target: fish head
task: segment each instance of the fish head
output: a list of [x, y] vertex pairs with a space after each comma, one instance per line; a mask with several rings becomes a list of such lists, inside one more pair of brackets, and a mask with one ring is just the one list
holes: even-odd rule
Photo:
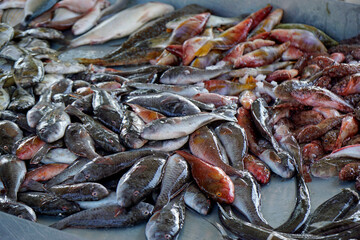
[[97, 184], [95, 185], [90, 189], [91, 193], [92, 196], [94, 200], [99, 200], [104, 198], [109, 195], [109, 191], [103, 186], [99, 184], [98, 186]]
[[138, 204], [139, 208], [140, 212], [141, 210], [141, 215], [146, 218], [146, 217], [150, 217], [152, 214], [154, 209], [154, 205], [148, 203], [142, 202]]
[[129, 207], [134, 205], [140, 201], [143, 197], [140, 191], [139, 190], [130, 188], [126, 183], [122, 183], [124, 184], [118, 185], [116, 192], [117, 192], [117, 203], [122, 207]]
[[216, 201], [224, 203], [230, 204], [234, 201], [235, 197], [235, 192], [233, 183], [229, 177], [224, 177], [219, 180], [219, 181], [209, 184], [208, 189], [211, 197], [215, 199]]
[[[157, 211], [157, 212], [153, 214], [153, 215], [147, 223], [145, 232], [146, 234], [146, 238], [149, 240], [169, 240], [176, 239], [178, 231], [180, 230], [178, 226], [171, 221], [162, 223], [159, 222], [161, 221], [156, 221], [161, 218], [161, 214], [159, 213], [162, 211]], [[168, 224], [173, 224], [173, 226], [172, 226]]]
[[78, 172], [74, 177], [74, 182], [76, 183], [80, 183], [90, 181], [94, 180], [93, 179], [93, 175], [94, 177], [93, 171], [92, 169], [84, 168]]

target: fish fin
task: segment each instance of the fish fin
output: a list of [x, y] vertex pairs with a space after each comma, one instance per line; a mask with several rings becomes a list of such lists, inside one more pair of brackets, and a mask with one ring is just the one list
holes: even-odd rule
[[165, 48], [165, 49], [171, 53], [181, 58], [183, 57], [183, 52], [182, 45], [170, 45]]
[[202, 57], [207, 55], [213, 48], [214, 46], [214, 42], [211, 40], [210, 40], [204, 44], [194, 55], [194, 56], [198, 57]]
[[123, 208], [120, 208], [116, 210], [114, 217], [115, 218], [122, 214], [124, 210]]

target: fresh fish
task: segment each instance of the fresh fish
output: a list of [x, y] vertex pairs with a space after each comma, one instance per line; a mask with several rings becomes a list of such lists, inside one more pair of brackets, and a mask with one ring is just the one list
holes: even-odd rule
[[360, 172], [359, 164], [360, 164], [359, 162], [352, 162], [354, 163], [350, 163], [344, 166], [339, 173], [339, 179], [343, 181], [349, 181], [356, 180], [357, 176], [359, 176]]
[[35, 24], [36, 28], [37, 27], [47, 28], [59, 31], [61, 31], [69, 29], [75, 24], [75, 22], [81, 18], [81, 15], [77, 15], [71, 18], [67, 18], [64, 20], [56, 20], [58, 21], [52, 20], [51, 19], [46, 21], [45, 21]]
[[95, 201], [76, 201], [76, 203], [78, 203], [81, 209], [90, 209], [95, 208], [108, 206], [113, 205], [117, 205], [116, 194], [116, 192], [110, 192], [109, 195], [102, 199]]
[[199, 101], [206, 104], [212, 104], [216, 107], [224, 106], [234, 104], [238, 102], [239, 100], [239, 98], [235, 96], [226, 96], [215, 93], [199, 93], [193, 96], [192, 95], [192, 99]]
[[[215, 27], [220, 27], [224, 25], [234, 25], [240, 22], [241, 20], [241, 18], [235, 17], [231, 18], [227, 17], [222, 17], [214, 15], [210, 15], [210, 16], [207, 22], [206, 23], [206, 28]], [[166, 25], [166, 28], [169, 29], [174, 29], [178, 27], [182, 22], [190, 17], [195, 16], [193, 15], [185, 15], [168, 22]]]
[[305, 228], [304, 232], [308, 232], [314, 229], [315, 224], [319, 222], [330, 221], [335, 221], [340, 219], [353, 207], [358, 204], [359, 200], [359, 195], [354, 191], [348, 188], [344, 188], [341, 192], [337, 194], [320, 205], [311, 215], [309, 219], [306, 224], [306, 228]]
[[154, 189], [161, 181], [163, 177], [165, 162], [166, 164], [166, 158], [162, 157], [151, 156], [147, 156], [142, 158], [130, 168], [130, 170], [120, 178], [116, 191], [117, 195], [117, 200], [118, 204], [122, 207], [129, 207], [134, 205], [141, 201], [144, 197], [151, 193]]
[[20, 187], [25, 177], [26, 172], [26, 168], [25, 163], [17, 158], [16, 156], [12, 155], [2, 155], [0, 158], [0, 179], [4, 185], [4, 186], [6, 193], [5, 192], [6, 199], [10, 199], [14, 201], [17, 201], [17, 194]]
[[145, 124], [138, 115], [137, 116], [134, 112], [127, 110], [125, 110], [124, 115], [120, 128], [120, 136], [119, 134], [120, 139], [124, 144], [126, 146], [130, 148], [137, 149], [142, 147], [148, 141], [146, 140], [141, 138], [140, 135], [144, 128]]
[[163, 74], [160, 78], [160, 82], [166, 84], [173, 84], [178, 85], [191, 84], [214, 78], [225, 73], [229, 72], [230, 70], [226, 68], [222, 69], [214, 69], [210, 70], [204, 69], [199, 69], [194, 67], [186, 66], [178, 66], [180, 67], [175, 67], [171, 68], [163, 73]]
[[146, 124], [154, 120], [162, 118], [164, 118], [166, 117], [162, 114], [152, 110], [146, 109], [148, 108], [141, 107], [141, 106], [136, 104], [132, 104], [128, 103], [129, 107], [130, 105], [132, 109], [144, 122]]
[[127, 6], [129, 1], [127, 0], [116, 0], [113, 4], [108, 7], [107, 7], [101, 11], [101, 15], [100, 18], [118, 12], [122, 10]]
[[16, 216], [20, 218], [36, 222], [37, 218], [35, 213], [33, 209], [26, 205], [25, 204], [10, 200], [11, 199], [1, 198], [0, 199], [0, 211]]
[[34, 92], [36, 95], [40, 95], [40, 96], [44, 94], [50, 87], [50, 86], [59, 81], [65, 78], [64, 77], [64, 76], [60, 74], [45, 74], [43, 80], [34, 87]]
[[60, 198], [53, 194], [49, 193], [31, 192], [25, 193], [18, 193], [19, 200], [27, 205], [33, 209], [37, 213], [48, 215], [55, 216], [69, 215], [80, 211], [78, 204]]
[[238, 82], [235, 82], [227, 80], [220, 80], [214, 79], [212, 80], [208, 80], [203, 82], [205, 87], [210, 93], [214, 93], [226, 96], [236, 96], [240, 94], [242, 92], [246, 90], [251, 90], [255, 89], [256, 85], [256, 83], [251, 83], [253, 82], [243, 84]]
[[27, 26], [26, 25], [31, 21], [42, 14], [47, 11], [55, 5], [58, 1], [59, 0], [48, 0], [50, 1], [43, 0], [37, 1], [39, 0], [29, 0], [28, 2], [27, 0], [24, 9], [24, 16], [23, 25]]
[[186, 98], [179, 95], [167, 92], [157, 93], [135, 96], [129, 96], [126, 100], [127, 103], [133, 104], [137, 104], [141, 106], [149, 109], [163, 114], [166, 116], [174, 117], [185, 116], [200, 113], [200, 109], [196, 105]]
[[22, 113], [15, 113], [11, 111], [6, 110], [2, 111], [0, 109], [0, 120], [7, 120], [11, 121], [19, 126], [21, 129], [30, 133], [35, 133], [35, 129], [30, 127], [27, 123], [26, 115]]
[[25, 6], [25, 4], [26, 0], [11, 0], [9, 1], [2, 1], [0, 4], [0, 9], [19, 8], [24, 8]]
[[237, 169], [242, 170], [244, 169], [244, 165], [243, 160], [248, 150], [248, 142], [245, 130], [236, 123], [232, 122], [227, 122], [229, 123], [224, 123], [215, 128], [215, 132], [225, 149], [230, 161], [232, 166]]
[[156, 120], [146, 125], [141, 135], [142, 138], [152, 140], [162, 140], [178, 138], [183, 137], [190, 134], [199, 128], [205, 125], [218, 120], [233, 121], [233, 120], [219, 114], [209, 113], [200, 113], [181, 117], [174, 117]]
[[14, 34], [14, 29], [10, 26], [4, 23], [0, 23], [0, 50], [5, 46], [7, 45], [9, 41], [13, 38]]
[[148, 240], [163, 239], [176, 239], [179, 233], [183, 226], [185, 219], [185, 207], [184, 198], [183, 194], [181, 194], [172, 200], [159, 211], [153, 214], [146, 225], [145, 232], [146, 237]]
[[36, 83], [41, 82], [44, 77], [44, 70], [43, 63], [39, 60], [35, 58], [34, 58], [30, 55], [26, 55], [26, 56], [19, 59], [15, 62], [14, 67], [14, 78], [16, 83], [21, 87], [25, 88], [34, 86]]
[[315, 161], [310, 167], [311, 171], [311, 174], [316, 177], [324, 178], [335, 177], [333, 176], [338, 176], [342, 168], [346, 166], [347, 164], [355, 162], [359, 162], [359, 158], [353, 158], [349, 156], [336, 156], [332, 157], [330, 154], [331, 157], [324, 157], [319, 160]]
[[39, 121], [39, 122], [36, 127], [37, 131], [37, 135], [44, 141], [48, 143], [51, 143], [56, 141], [60, 139], [64, 136], [66, 128], [71, 122], [68, 114], [64, 112], [64, 106], [62, 105], [58, 105], [60, 106], [55, 106], [52, 110], [46, 113], [45, 114]]
[[75, 182], [96, 181], [115, 174], [126, 168], [130, 167], [136, 163], [140, 159], [146, 156], [153, 155], [155, 154], [155, 151], [149, 150], [143, 150], [139, 149], [141, 150], [137, 150], [121, 152], [110, 155], [103, 158], [98, 158], [94, 159], [87, 164], [79, 171], [75, 175], [74, 180]]
[[70, 115], [74, 115], [80, 119], [82, 121], [85, 128], [96, 143], [104, 149], [110, 152], [119, 152], [124, 151], [124, 147], [120, 144], [119, 138], [115, 133], [110, 130], [106, 128], [101, 124], [89, 116], [85, 114], [75, 107], [71, 105], [69, 105], [65, 110], [65, 112], [69, 113]]
[[359, 124], [355, 117], [353, 116], [345, 116], [342, 120], [342, 121], [339, 134], [337, 139], [333, 150], [341, 148], [341, 147], [345, 141], [347, 139], [352, 137], [356, 135], [359, 129]]
[[79, 123], [71, 123], [66, 129], [64, 139], [65, 144], [70, 151], [79, 156], [88, 158], [89, 159], [93, 159], [100, 156], [95, 151], [95, 145], [94, 141], [83, 125]]
[[234, 202], [235, 195], [234, 194], [234, 185], [232, 181], [228, 175], [220, 168], [214, 166], [207, 163], [201, 159], [194, 156], [184, 151], [179, 150], [175, 152], [183, 157], [190, 164], [191, 168], [192, 175], [200, 189], [202, 190], [212, 198], [218, 201], [230, 204], [230, 203]]
[[245, 169], [252, 174], [259, 184], [267, 184], [270, 180], [271, 171], [270, 170], [268, 166], [262, 161], [256, 157], [252, 155], [248, 154], [247, 153], [243, 159], [244, 170]]
[[[49, 40], [53, 40], [64, 41], [65, 39], [65, 37], [62, 32], [55, 29], [49, 28], [44, 28], [38, 27], [36, 28], [28, 29], [22, 32], [18, 37], [21, 37], [30, 36], [36, 39], [33, 40], [38, 42], [40, 40], [35, 40], [38, 39]], [[33, 45], [36, 43], [32, 42], [32, 47], [41, 47], [38, 45]], [[49, 42], [46, 46], [42, 46], [45, 47], [50, 47], [48, 46]], [[29, 47], [31, 47], [31, 45], [26, 46]]]
[[45, 114], [47, 112], [51, 110], [51, 104], [50, 106], [51, 100], [51, 93], [50, 91], [46, 91], [45, 93], [41, 95], [39, 100], [38, 101], [26, 114], [27, 121], [28, 125], [32, 128], [35, 128], [38, 124], [40, 120]]
[[[82, 45], [91, 44], [96, 44], [103, 43], [111, 39], [124, 37], [130, 34], [147, 22], [153, 19], [161, 16], [174, 10], [174, 8], [170, 5], [162, 3], [157, 3], [153, 2], [134, 6], [134, 7], [122, 11], [104, 21], [88, 32], [81, 36], [72, 40], [69, 47], [77, 47]], [[127, 19], [126, 24], [120, 19]], [[114, 32], [114, 24], [117, 26]]]
[[[10, 96], [8, 92], [1, 86], [0, 91], [0, 110], [5, 110], [8, 106], [10, 102]], [[1, 83], [0, 85], [2, 85]]]
[[67, 0], [63, 0], [61, 1], [55, 5], [55, 8], [66, 8], [71, 11], [79, 13], [85, 13], [91, 10], [95, 5], [97, 1], [98, 0], [80, 0], [73, 2], [75, 1]]
[[98, 120], [111, 129], [116, 132], [120, 131], [121, 124], [124, 117], [124, 111], [122, 105], [119, 104], [106, 90], [98, 89], [93, 89], [94, 92], [92, 100], [92, 105], [94, 113]]
[[22, 130], [18, 127], [18, 125], [10, 121], [6, 120], [2, 120], [1, 122], [0, 120], [0, 151], [3, 152], [11, 154], [15, 145], [15, 143], [19, 140], [23, 138], [23, 134]]
[[48, 190], [54, 193], [58, 196], [64, 199], [71, 201], [97, 201], [102, 199], [106, 197], [109, 193], [107, 189], [102, 185], [98, 183], [92, 183], [88, 182], [90, 183], [83, 183], [68, 185], [57, 185], [50, 188]]
[[140, 202], [140, 203], [132, 207], [128, 210], [125, 209], [116, 204], [94, 208], [88, 209], [72, 215], [68, 217], [63, 219], [58, 222], [49, 226], [58, 229], [62, 229], [70, 227], [75, 228], [113, 228], [128, 227], [136, 225], [148, 219], [151, 215], [153, 209], [153, 205], [144, 202]]
[[41, 163], [45, 164], [58, 163], [72, 164], [77, 158], [78, 160], [78, 156], [73, 153], [66, 148], [53, 148], [55, 149], [51, 149], [41, 160]]
[[255, 37], [255, 36], [266, 32], [270, 32], [275, 26], [279, 24], [283, 16], [283, 9], [279, 9], [276, 9], [272, 12], [253, 29], [250, 33], [248, 37], [248, 38]]
[[35, 98], [27, 91], [21, 87], [18, 87], [13, 93], [11, 97], [11, 101], [7, 108], [9, 110], [17, 112], [23, 112], [28, 110], [34, 106], [35, 104]]
[[38, 136], [30, 136], [30, 137], [22, 139], [18, 144], [16, 149], [15, 152], [16, 155], [19, 159], [24, 160], [32, 159], [33, 157], [38, 151], [41, 147], [45, 145], [45, 142], [41, 140]]
[[145, 149], [157, 151], [170, 152], [177, 150], [181, 148], [188, 142], [189, 136], [185, 136], [179, 138], [161, 141], [148, 141], [147, 144], [142, 147], [142, 149]]
[[79, 63], [67, 62], [59, 62], [51, 61], [45, 65], [44, 69], [47, 74], [72, 74], [85, 71], [87, 70], [87, 67]]
[[35, 153], [30, 162], [30, 164], [36, 164], [40, 163], [49, 151], [54, 148], [58, 148], [63, 147], [63, 143], [62, 139], [59, 140], [53, 143], [46, 143]]
[[191, 183], [186, 189], [184, 195], [184, 199], [186, 206], [187, 206], [194, 210], [198, 213], [202, 215], [207, 215], [210, 211], [212, 206], [212, 202], [211, 201], [199, 188], [195, 183]]
[[62, 21], [72, 19], [76, 17], [80, 17], [82, 15], [78, 13], [76, 13], [65, 8], [57, 8], [56, 10], [55, 8], [53, 19], [52, 17], [51, 21]]
[[165, 168], [164, 175], [161, 184], [160, 192], [155, 204], [154, 211], [155, 212], [162, 209], [165, 205], [169, 203], [171, 199], [184, 189], [185, 184], [190, 180], [190, 171], [188, 167], [187, 163], [184, 158], [177, 154], [175, 154], [168, 158]]

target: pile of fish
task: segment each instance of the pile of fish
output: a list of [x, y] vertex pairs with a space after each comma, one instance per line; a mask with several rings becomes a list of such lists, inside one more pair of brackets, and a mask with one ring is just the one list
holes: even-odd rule
[[[356, 37], [339, 43], [314, 27], [302, 24], [280, 23], [284, 12], [269, 5], [247, 16], [232, 18], [213, 16], [208, 9], [193, 4], [177, 10], [168, 4], [151, 2], [124, 9], [128, 1], [117, 1], [110, 7], [106, 0], [78, 1], [1, 1], [0, 8], [24, 8], [21, 23], [26, 29], [0, 23], [0, 177], [1, 183], [0, 210], [34, 222], [39, 214], [65, 217], [51, 226], [58, 229], [128, 227], [146, 221], [146, 239], [176, 239], [184, 223], [186, 207], [206, 216], [214, 204], [218, 204], [220, 223], [213, 224], [227, 238], [231, 238], [223, 226], [239, 239], [360, 239], [359, 198], [357, 191], [345, 189], [321, 205], [311, 214], [310, 194], [307, 185], [313, 177], [338, 177], [343, 181], [356, 180], [356, 189], [360, 191], [360, 38]], [[275, 230], [261, 214], [261, 185], [268, 184], [273, 174], [283, 178], [295, 178], [297, 185], [295, 206], [290, 218]], [[76, 62], [64, 62], [59, 59], [60, 52], [53, 48], [53, 42], [71, 47], [101, 43], [130, 35], [120, 47], [99, 58], [78, 58]], [[71, 27], [75, 35], [87, 32], [69, 42], [61, 31]], [[113, 14], [91, 29], [100, 18]], [[120, 70], [108, 66], [133, 66]], [[75, 27], [88, 22], [85, 30]]]

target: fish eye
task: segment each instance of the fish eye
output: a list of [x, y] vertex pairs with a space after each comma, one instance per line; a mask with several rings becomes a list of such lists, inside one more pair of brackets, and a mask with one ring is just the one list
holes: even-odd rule
[[66, 206], [62, 206], [61, 209], [63, 211], [67, 211], [68, 209], [68, 207]]
[[222, 193], [220, 192], [216, 192], [216, 196], [221, 197], [222, 195]]
[[7, 151], [9, 149], [8, 146], [5, 145], [3, 148], [5, 148], [3, 149]]
[[85, 174], [85, 177], [84, 175], [85, 179], [89, 179], [90, 178], [90, 174]]
[[139, 195], [139, 191], [134, 191], [133, 194], [134, 196], [138, 196]]
[[168, 240], [171, 239], [171, 235], [170, 234], [166, 234], [165, 233], [164, 238]]
[[18, 215], [19, 218], [24, 219], [24, 216], [22, 215]]
[[148, 215], [149, 213], [148, 209], [147, 211], [146, 209], [143, 213], [144, 215]]
[[93, 196], [97, 196], [99, 194], [96, 192], [92, 192], [91, 196], [92, 195]]

